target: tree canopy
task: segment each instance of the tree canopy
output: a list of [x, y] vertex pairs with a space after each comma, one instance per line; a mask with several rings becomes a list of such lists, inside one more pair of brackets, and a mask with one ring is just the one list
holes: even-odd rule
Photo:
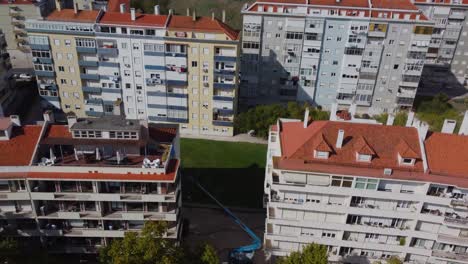
[[145, 222], [145, 225], [140, 234], [135, 232], [128, 232], [123, 239], [115, 239], [106, 247], [100, 251], [100, 259], [101, 263], [118, 264], [161, 264], [182, 263], [184, 254], [183, 250], [172, 241], [163, 237], [167, 230], [167, 223], [159, 221], [157, 222], [151, 221]]
[[443, 94], [439, 94], [431, 98], [424, 98], [419, 102], [415, 103], [416, 107], [416, 112], [417, 118], [428, 123], [432, 131], [441, 131], [443, 124], [445, 119], [452, 119], [457, 120], [457, 127], [455, 131], [456, 133], [461, 123], [462, 118], [462, 114], [458, 111], [450, 104], [448, 95]]
[[311, 110], [309, 116], [314, 120], [329, 120], [329, 112], [322, 111], [319, 109], [310, 107], [308, 104], [302, 104], [295, 102], [290, 102], [286, 105], [282, 104], [260, 105], [245, 112], [239, 114], [235, 119], [234, 126], [237, 133], [246, 133], [253, 129], [258, 137], [267, 137], [268, 135], [269, 127], [277, 122], [278, 118], [284, 118], [303, 119], [305, 110], [307, 107]]
[[275, 263], [280, 264], [328, 264], [327, 248], [326, 246], [317, 244], [309, 244], [303, 248], [301, 252], [293, 251], [289, 256], [284, 258], [281, 258]]

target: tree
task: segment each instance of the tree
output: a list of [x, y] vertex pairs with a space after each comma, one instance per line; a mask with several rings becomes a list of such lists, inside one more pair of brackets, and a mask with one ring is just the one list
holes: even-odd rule
[[111, 242], [111, 244], [101, 250], [99, 254], [100, 263], [119, 264], [160, 264], [181, 263], [183, 258], [183, 250], [172, 241], [163, 237], [167, 230], [167, 223], [161, 222], [148, 221], [145, 224], [140, 234], [133, 232], [126, 233], [124, 239], [116, 239]]
[[293, 252], [287, 257], [279, 259], [278, 264], [328, 264], [327, 255], [327, 247], [323, 245], [315, 244], [314, 243], [306, 246], [302, 249], [302, 252]]
[[393, 256], [386, 261], [387, 263], [388, 264], [403, 264], [403, 262], [400, 258], [396, 256]]
[[204, 264], [219, 264], [220, 262], [219, 258], [215, 249], [211, 245], [207, 244], [205, 244], [204, 248], [203, 246], [203, 251], [200, 257], [201, 263]]

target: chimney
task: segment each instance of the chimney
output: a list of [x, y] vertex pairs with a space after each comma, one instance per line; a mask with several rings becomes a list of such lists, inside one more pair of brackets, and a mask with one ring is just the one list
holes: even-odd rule
[[337, 103], [333, 103], [331, 106], [330, 115], [330, 119], [328, 120], [332, 121], [336, 121], [337, 119], [336, 113], [337, 111], [338, 106]]
[[388, 114], [388, 116], [386, 124], [388, 126], [392, 126], [394, 122], [395, 116], [392, 114]]
[[136, 20], [136, 17], [135, 8], [131, 8], [130, 10], [131, 16], [131, 20], [134, 21]]
[[459, 135], [468, 135], [468, 110], [467, 110], [464, 115], [464, 117], [461, 125], [459, 131]]
[[338, 134], [336, 144], [336, 148], [341, 149], [343, 144], [344, 136], [344, 130], [342, 129], [341, 128], [338, 132]]
[[61, 0], [55, 0], [55, 5], [57, 10], [60, 11], [61, 11]]
[[156, 15], [160, 15], [160, 6], [159, 5], [155, 5], [154, 8], [154, 14]]
[[411, 127], [414, 119], [415, 113], [412, 111], [411, 110], [408, 114], [407, 121], [405, 126], [407, 127]]
[[192, 20], [195, 21], [196, 21], [196, 11], [194, 10], [192, 14]]
[[125, 13], [126, 11], [126, 6], [123, 2], [121, 5], [120, 3], [120, 13]]
[[190, 8], [187, 8], [186, 11], [187, 16], [190, 16]]
[[212, 20], [215, 20], [215, 14], [216, 13], [212, 12]]
[[445, 119], [443, 125], [441, 132], [443, 133], [452, 134], [453, 134], [454, 131], [456, 126], [456, 120], [449, 119]]
[[79, 11], [78, 7], [78, 3], [74, 3], [74, 13], [77, 14], [78, 14], [78, 9]]
[[55, 123], [55, 119], [54, 116], [53, 111], [49, 110], [46, 110], [43, 114], [44, 121], [50, 123]]
[[78, 121], [76, 116], [70, 115], [71, 116], [67, 116], [67, 119], [69, 131], [70, 131], [73, 125]]
[[20, 128], [21, 124], [20, 117], [17, 115], [10, 115], [10, 120], [13, 124], [15, 126], [19, 126]]
[[303, 123], [303, 127], [306, 128], [308, 127], [309, 117], [309, 112], [310, 114], [309, 108], [306, 108], [305, 110]]
[[222, 22], [225, 23], [226, 21], [226, 11], [224, 10], [222, 10]]

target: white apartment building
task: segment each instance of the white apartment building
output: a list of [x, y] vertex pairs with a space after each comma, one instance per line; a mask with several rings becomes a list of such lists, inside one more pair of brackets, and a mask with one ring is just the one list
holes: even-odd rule
[[258, 1], [243, 10], [242, 68], [241, 97], [245, 104], [251, 105], [274, 102], [305, 101], [329, 110], [332, 104], [337, 103], [342, 107], [357, 104], [357, 112], [375, 114], [385, 112], [392, 112], [412, 106], [420, 78], [431, 36], [433, 23], [409, 1], [371, 1], [331, 0], [318, 2], [311, 0], [283, 0], [281, 1]]
[[406, 263], [421, 263], [441, 264], [468, 263], [468, 182], [466, 175], [468, 168], [467, 156], [468, 142], [468, 111], [458, 135], [452, 134], [456, 124], [449, 120], [444, 126], [443, 133], [429, 132], [428, 126], [411, 117], [406, 127], [345, 121], [313, 121], [287, 120], [280, 120], [270, 129], [265, 182], [265, 197], [267, 213], [264, 241], [266, 251], [275, 256], [284, 256], [312, 242], [328, 246], [329, 261], [343, 263], [372, 263], [396, 256]]
[[180, 211], [181, 203], [179, 137], [178, 126], [169, 124], [149, 124], [135, 120], [128, 120], [118, 117], [80, 120], [70, 115], [67, 124], [54, 123], [54, 116], [50, 112], [45, 115], [45, 121], [37, 125], [21, 125], [17, 116], [0, 119], [0, 235], [5, 236], [12, 236], [27, 242], [38, 241], [51, 253], [96, 253], [99, 248], [107, 244], [114, 238], [123, 237], [126, 232], [141, 230], [146, 221], [164, 221], [168, 223], [168, 230], [166, 235], [167, 239], [179, 239], [181, 230]]

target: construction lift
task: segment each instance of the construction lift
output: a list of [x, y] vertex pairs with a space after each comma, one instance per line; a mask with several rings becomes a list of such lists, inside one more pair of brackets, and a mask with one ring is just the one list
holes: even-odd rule
[[195, 179], [192, 177], [190, 177], [195, 184], [207, 195], [221, 208], [224, 210], [227, 215], [231, 217], [234, 221], [236, 223], [252, 238], [252, 243], [248, 245], [240, 247], [234, 249], [229, 252], [229, 264], [248, 264], [253, 263], [253, 258], [256, 250], [261, 249], [261, 242], [260, 238], [235, 215], [227, 208], [220, 202], [209, 192]]

